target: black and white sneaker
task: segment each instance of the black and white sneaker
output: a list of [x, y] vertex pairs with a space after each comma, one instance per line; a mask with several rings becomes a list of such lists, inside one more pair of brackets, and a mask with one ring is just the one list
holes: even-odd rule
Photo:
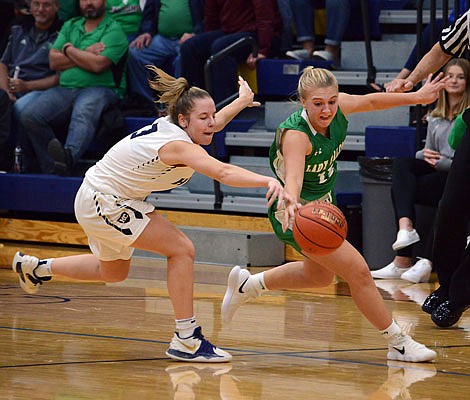
[[35, 294], [39, 291], [39, 286], [45, 281], [51, 280], [51, 277], [41, 277], [37, 276], [35, 272], [41, 262], [38, 258], [34, 256], [26, 255], [18, 251], [13, 258], [12, 267], [13, 271], [17, 273], [19, 278], [19, 282], [22, 289], [26, 292], [30, 294]]
[[437, 356], [436, 352], [419, 343], [414, 340], [407, 334], [399, 334], [390, 338], [389, 343], [389, 347], [387, 356], [388, 360], [393, 360], [411, 362], [429, 362], [434, 360]]

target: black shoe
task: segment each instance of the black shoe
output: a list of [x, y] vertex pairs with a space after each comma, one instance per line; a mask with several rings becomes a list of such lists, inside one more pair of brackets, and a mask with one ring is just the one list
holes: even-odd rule
[[449, 327], [457, 323], [461, 317], [463, 313], [469, 306], [458, 307], [449, 301], [445, 301], [445, 302], [441, 304], [432, 312], [431, 317], [432, 321], [439, 327]]
[[423, 311], [429, 314], [433, 314], [431, 313], [440, 305], [447, 300], [447, 297], [446, 297], [441, 294], [436, 290], [436, 291], [432, 292], [424, 301], [421, 307]]
[[73, 166], [73, 158], [71, 154], [70, 149], [63, 147], [60, 141], [56, 137], [48, 143], [48, 153], [54, 161], [54, 173], [61, 176], [69, 176], [72, 174]]

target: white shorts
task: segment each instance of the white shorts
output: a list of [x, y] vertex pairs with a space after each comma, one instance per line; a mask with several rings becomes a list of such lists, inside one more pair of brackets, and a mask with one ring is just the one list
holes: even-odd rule
[[150, 218], [146, 215], [156, 209], [153, 205], [144, 201], [120, 198], [116, 196], [104, 194], [92, 188], [84, 181], [76, 194], [74, 207], [76, 218], [87, 235], [90, 249], [95, 256], [104, 261], [110, 261], [120, 259], [127, 260], [131, 258], [134, 250], [131, 246], [150, 222]]

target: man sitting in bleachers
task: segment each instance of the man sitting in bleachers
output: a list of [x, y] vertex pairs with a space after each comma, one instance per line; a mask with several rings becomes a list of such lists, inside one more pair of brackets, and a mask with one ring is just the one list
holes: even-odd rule
[[[34, 101], [44, 90], [57, 85], [59, 81], [59, 75], [50, 69], [48, 53], [52, 43], [56, 40], [61, 24], [57, 16], [59, 7], [58, 0], [32, 0], [31, 5], [31, 15], [23, 17], [12, 25], [7, 45], [0, 61], [0, 96], [3, 102], [0, 111], [0, 170], [10, 170], [12, 162], [12, 148], [14, 144], [19, 144], [25, 153], [30, 152], [30, 146], [19, 123], [19, 117], [27, 105]], [[9, 139], [11, 129], [15, 133], [15, 139]], [[13, 112], [13, 124], [11, 122]]]
[[[22, 122], [33, 145], [42, 172], [70, 175], [76, 163], [84, 153], [95, 136], [102, 112], [108, 105], [119, 100], [125, 89], [125, 81], [122, 76], [128, 45], [127, 39], [120, 25], [105, 13], [106, 0], [80, 0], [80, 8], [83, 16], [70, 19], [64, 24], [49, 54], [51, 68], [61, 72], [59, 86], [47, 90], [25, 109]], [[63, 129], [68, 125], [64, 147], [56, 136], [54, 129]]]

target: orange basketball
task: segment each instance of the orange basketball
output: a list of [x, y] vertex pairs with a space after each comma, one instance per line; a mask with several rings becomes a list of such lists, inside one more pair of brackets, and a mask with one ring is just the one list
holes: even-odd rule
[[343, 242], [347, 235], [347, 222], [344, 215], [339, 208], [332, 204], [324, 201], [313, 201], [301, 207], [296, 214], [293, 226], [293, 232], [294, 238], [297, 243], [305, 252], [317, 255], [326, 255], [337, 249]]

